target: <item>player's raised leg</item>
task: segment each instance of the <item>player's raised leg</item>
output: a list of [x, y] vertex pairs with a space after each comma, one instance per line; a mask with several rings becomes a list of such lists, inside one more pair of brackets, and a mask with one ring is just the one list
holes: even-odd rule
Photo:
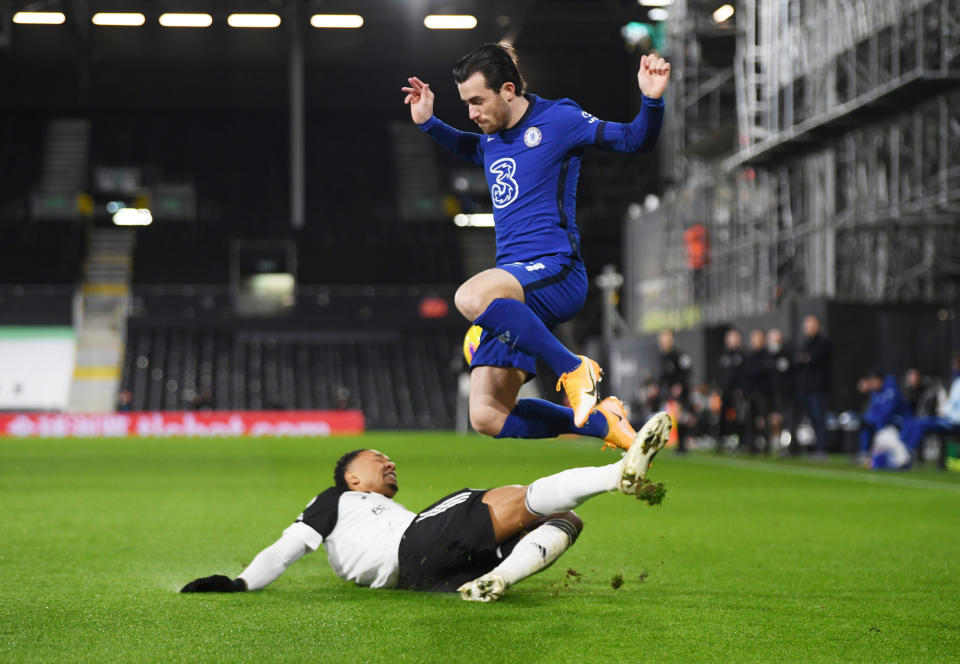
[[551, 438], [570, 433], [604, 439], [604, 447], [629, 448], [636, 434], [629, 422], [622, 403], [614, 397], [605, 398], [589, 416], [584, 426], [579, 427], [575, 424], [572, 409], [540, 399], [516, 399], [526, 375], [523, 371], [510, 367], [479, 366], [472, 368], [469, 403], [471, 424], [477, 432], [500, 438]]
[[571, 510], [594, 496], [618, 489], [626, 493], [625, 487], [636, 487], [644, 476], [656, 451], [662, 448], [669, 435], [670, 418], [662, 412], [651, 419], [652, 424], [637, 435], [637, 442], [620, 461], [605, 466], [574, 468], [536, 480], [528, 486], [510, 486], [489, 490], [482, 500], [489, 506], [496, 541], [501, 544], [534, 526], [532, 531], [521, 539], [506, 558], [491, 571], [459, 587], [460, 596], [467, 601], [496, 601], [510, 586], [550, 566], [575, 542], [584, 524]]
[[649, 418], [636, 435], [634, 442], [623, 459], [623, 467], [618, 487], [624, 494], [636, 494], [638, 489], [652, 464], [655, 456], [668, 442], [672, 426], [672, 418], [666, 412], [659, 412]]
[[[525, 302], [524, 286], [509, 270], [493, 268], [479, 273], [462, 284], [455, 295], [455, 304], [463, 315], [492, 334], [504, 343], [543, 360], [560, 378], [557, 388], [564, 387], [574, 413], [574, 421], [577, 426], [584, 426], [598, 399], [597, 383], [601, 380], [602, 372], [598, 364], [588, 358], [573, 354], [552, 334], [545, 323]], [[570, 316], [560, 316], [564, 320]]]

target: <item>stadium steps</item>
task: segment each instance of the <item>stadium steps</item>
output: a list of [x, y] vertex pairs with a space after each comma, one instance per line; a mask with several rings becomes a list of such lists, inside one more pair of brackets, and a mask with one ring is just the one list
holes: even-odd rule
[[64, 118], [51, 121], [48, 128], [39, 186], [41, 192], [63, 192], [76, 193], [82, 191], [86, 176], [90, 139], [90, 121], [85, 119], [69, 119]]
[[439, 184], [439, 171], [437, 167], [433, 142], [425, 139], [423, 132], [409, 122], [393, 123], [391, 130], [393, 145], [399, 216], [403, 221], [432, 220], [442, 215], [441, 198]]
[[82, 288], [82, 311], [77, 328], [77, 358], [68, 406], [69, 412], [110, 412], [114, 410], [123, 369], [125, 350], [126, 318], [130, 305], [130, 281], [132, 270], [132, 255], [135, 237], [131, 231], [120, 229], [93, 229], [88, 240], [88, 256], [85, 267]]
[[35, 219], [78, 219], [80, 214], [79, 195], [83, 191], [87, 176], [90, 144], [90, 121], [85, 119], [54, 119], [48, 124], [37, 186], [30, 199], [31, 216]]

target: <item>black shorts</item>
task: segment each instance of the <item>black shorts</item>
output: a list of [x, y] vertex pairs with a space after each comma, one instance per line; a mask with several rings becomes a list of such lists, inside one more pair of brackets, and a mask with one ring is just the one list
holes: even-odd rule
[[437, 592], [455, 592], [459, 586], [492, 570], [512, 549], [519, 537], [497, 545], [489, 508], [482, 500], [486, 490], [463, 489], [447, 496], [419, 513], [403, 535], [399, 547], [399, 576], [397, 588]]

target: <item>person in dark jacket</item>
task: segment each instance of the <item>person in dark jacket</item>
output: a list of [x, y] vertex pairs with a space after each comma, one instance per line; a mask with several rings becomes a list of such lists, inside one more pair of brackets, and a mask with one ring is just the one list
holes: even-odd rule
[[824, 458], [826, 451], [826, 418], [831, 352], [829, 341], [821, 330], [821, 322], [817, 316], [812, 314], [804, 317], [802, 325], [804, 338], [794, 358], [797, 374], [797, 386], [799, 398], [810, 420], [816, 436], [816, 458]]
[[[722, 403], [720, 431], [721, 437], [735, 437], [740, 442], [743, 438], [743, 418], [745, 407], [743, 401], [743, 387], [742, 382], [744, 357], [742, 346], [742, 334], [738, 329], [732, 328], [726, 331], [724, 339], [724, 349], [719, 358], [718, 386], [721, 393]], [[718, 441], [717, 451], [722, 451], [724, 441]]]
[[691, 366], [690, 356], [676, 348], [674, 333], [669, 329], [662, 329], [658, 335], [658, 342], [660, 365], [659, 381], [661, 386], [661, 393], [665, 395], [672, 394], [679, 391], [679, 398], [686, 402], [689, 391], [689, 374]]
[[767, 347], [773, 365], [772, 380], [772, 390], [769, 423], [771, 437], [782, 445], [789, 443], [790, 452], [796, 454], [798, 450], [795, 436], [796, 410], [795, 372], [793, 362], [793, 345], [784, 339], [782, 332], [779, 328], [772, 328], [767, 331]]
[[658, 342], [660, 365], [660, 372], [659, 376], [660, 392], [669, 412], [675, 416], [677, 440], [677, 453], [686, 452], [686, 439], [690, 434], [689, 428], [693, 423], [693, 418], [690, 412], [689, 389], [689, 376], [691, 365], [690, 356], [676, 348], [674, 333], [669, 329], [662, 329], [658, 335]]
[[752, 329], [749, 334], [749, 350], [743, 361], [743, 388], [747, 411], [744, 421], [745, 438], [744, 442], [746, 450], [752, 454], [762, 450], [769, 454], [768, 421], [773, 390], [773, 360], [766, 347], [766, 335], [762, 329]]

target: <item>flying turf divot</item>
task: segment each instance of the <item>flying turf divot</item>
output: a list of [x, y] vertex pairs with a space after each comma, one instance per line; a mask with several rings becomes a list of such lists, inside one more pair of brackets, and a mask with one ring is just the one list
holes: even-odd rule
[[636, 497], [638, 501], [645, 502], [652, 507], [661, 504], [666, 494], [666, 489], [664, 483], [660, 482], [654, 482], [643, 477], [636, 485]]

